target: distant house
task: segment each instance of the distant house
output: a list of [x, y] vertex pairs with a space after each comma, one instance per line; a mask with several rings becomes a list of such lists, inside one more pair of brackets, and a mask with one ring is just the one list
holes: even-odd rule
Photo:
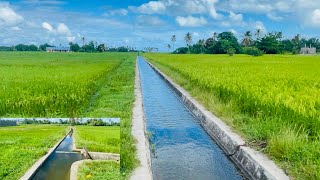
[[311, 44], [310, 47], [307, 47], [306, 44], [304, 48], [301, 48], [300, 53], [301, 54], [316, 54], [316, 48], [311, 47]]
[[70, 52], [70, 47], [64, 47], [60, 46], [58, 47], [47, 47], [46, 50], [48, 52]]

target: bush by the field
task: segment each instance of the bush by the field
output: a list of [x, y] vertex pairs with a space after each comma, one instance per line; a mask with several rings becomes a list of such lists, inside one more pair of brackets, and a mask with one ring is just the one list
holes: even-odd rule
[[243, 47], [243, 53], [248, 55], [255, 56], [262, 56], [264, 54], [263, 51], [262, 51], [255, 47]]

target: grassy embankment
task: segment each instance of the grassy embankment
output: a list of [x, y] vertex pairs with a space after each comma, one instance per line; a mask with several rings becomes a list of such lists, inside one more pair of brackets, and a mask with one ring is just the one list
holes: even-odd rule
[[[134, 58], [133, 54], [125, 53], [94, 53], [90, 54], [84, 53], [40, 53], [0, 52], [0, 77], [2, 80], [0, 83], [0, 116], [5, 117], [82, 117], [86, 116], [97, 117], [120, 117], [122, 121], [121, 124], [130, 129], [131, 115], [131, 108], [133, 100], [134, 66]], [[101, 149], [101, 144], [105, 139], [99, 139], [96, 146], [91, 140], [101, 136], [94, 134], [100, 128], [91, 128], [84, 130], [91, 135], [91, 139], [84, 139], [84, 141], [90, 142], [89, 147], [104, 150], [110, 149], [107, 145]], [[127, 133], [127, 141], [124, 143], [133, 150], [128, 150], [129, 157], [134, 163], [134, 147], [131, 135]], [[17, 168], [13, 173], [22, 175], [26, 169], [32, 165], [33, 161], [25, 159], [24, 164], [26, 164], [25, 170]], [[0, 163], [13, 164], [21, 162], [19, 157], [14, 159], [2, 159]], [[46, 134], [36, 128], [34, 133], [42, 133], [44, 139], [49, 139], [51, 135], [46, 136]], [[10, 179], [13, 175], [7, 173], [3, 175], [3, 179]], [[37, 154], [32, 158], [37, 159], [44, 154]], [[23, 149], [17, 144], [12, 146], [16, 149]], [[30, 141], [35, 141], [38, 137], [31, 137]], [[47, 143], [48, 146], [45, 151], [54, 144]], [[11, 132], [11, 136], [15, 137], [16, 132]], [[3, 138], [0, 143], [7, 143]], [[119, 152], [119, 148], [114, 147], [114, 150]], [[4, 148], [3, 154], [9, 153]], [[0, 133], [6, 129], [0, 128]], [[112, 146], [116, 144], [113, 142]], [[26, 156], [31, 155], [27, 153]]]
[[319, 56], [267, 55], [260, 57], [253, 57], [241, 55], [230, 57], [223, 55], [179, 55], [157, 54], [144, 54], [150, 61], [190, 92], [193, 96], [212, 112], [220, 117], [236, 131], [244, 137], [249, 145], [265, 153], [275, 161], [295, 179], [320, 179], [320, 81], [320, 65]]

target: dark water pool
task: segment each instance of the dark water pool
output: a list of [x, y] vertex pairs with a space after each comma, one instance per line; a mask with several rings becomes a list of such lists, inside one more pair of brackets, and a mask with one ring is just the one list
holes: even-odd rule
[[69, 180], [70, 178], [70, 171], [71, 165], [75, 162], [83, 159], [83, 158], [82, 154], [75, 152], [72, 151], [73, 138], [72, 133], [68, 135], [58, 147], [52, 155], [50, 155], [46, 162], [43, 164], [32, 179], [33, 180]]
[[152, 158], [152, 170], [154, 179], [169, 180], [189, 179], [210, 180], [233, 180], [244, 179], [240, 172], [231, 161], [200, 125], [198, 121], [189, 110], [184, 105], [172, 90], [150, 66], [145, 62], [143, 58], [139, 57], [138, 62], [140, 72], [144, 107], [146, 118], [148, 131], [152, 133], [151, 144], [155, 152]]

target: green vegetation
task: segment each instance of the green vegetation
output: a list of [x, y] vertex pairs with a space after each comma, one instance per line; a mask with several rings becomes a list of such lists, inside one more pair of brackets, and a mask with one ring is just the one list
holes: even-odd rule
[[223, 119], [247, 140], [248, 144], [266, 153], [292, 176], [297, 179], [320, 179], [320, 174], [320, 76], [320, 64], [318, 56], [269, 55], [261, 57], [254, 57], [242, 55], [238, 55], [231, 57], [224, 55], [179, 55], [157, 54], [146, 54], [145, 56], [154, 64], [185, 88], [198, 100], [210, 110]]
[[11, 117], [79, 117], [88, 106], [91, 98], [95, 93], [100, 85], [98, 80], [105, 76], [113, 69], [120, 65], [122, 58], [117, 54], [91, 54], [61, 53], [0, 53], [0, 116]]
[[[120, 153], [120, 136], [122, 137], [121, 146], [128, 149], [121, 151], [122, 160], [121, 165], [125, 175], [129, 174], [136, 164], [134, 141], [131, 135], [131, 125], [132, 107], [134, 99], [134, 76], [135, 54], [131, 53], [52, 53], [30, 52], [0, 52], [0, 99], [0, 117], [117, 117], [121, 118], [121, 127], [123, 130], [120, 135], [120, 127], [106, 127], [76, 126], [76, 136], [79, 146], [86, 146], [89, 150], [98, 151]], [[44, 142], [46, 142], [41, 156], [34, 156], [28, 152], [24, 154], [38, 160], [53, 144], [47, 142], [48, 137], [43, 133]], [[5, 161], [1, 159], [0, 163], [16, 164], [22, 166], [22, 161], [19, 160], [20, 155], [15, 154], [17, 158], [12, 158]], [[23, 169], [16, 169], [17, 177], [21, 176], [33, 163], [33, 162], [23, 164]], [[8, 142], [4, 139], [0, 139], [0, 144]], [[4, 154], [8, 153], [6, 149], [1, 152]], [[12, 145], [12, 148], [21, 148], [18, 146]], [[26, 127], [33, 127], [33, 125], [23, 126]], [[108, 166], [102, 166], [107, 170]], [[1, 133], [4, 128], [0, 128]], [[25, 146], [29, 146], [27, 141]], [[12, 153], [18, 152], [16, 149]]]
[[120, 127], [118, 126], [101, 126], [97, 127], [91, 126], [76, 126], [75, 129], [75, 135], [74, 135], [77, 148], [82, 149], [80, 148], [86, 147], [89, 151], [98, 152], [103, 152], [116, 153], [120, 154]]
[[120, 170], [119, 172], [120, 165], [118, 162], [112, 161], [97, 161], [93, 162], [87, 162], [83, 165], [80, 166], [78, 175], [78, 179], [82, 180], [86, 179], [95, 180], [102, 180], [100, 179], [107, 180], [119, 180], [121, 176], [120, 175]]
[[0, 150], [1, 154], [0, 159], [0, 179], [17, 179], [21, 177], [38, 159], [47, 153], [49, 148], [53, 147], [67, 132], [68, 129], [67, 126], [47, 125], [21, 125], [23, 126], [5, 127], [0, 127]]
[[[258, 28], [254, 34], [250, 31], [246, 31], [243, 35], [243, 38], [239, 41], [235, 35], [231, 32], [213, 33], [212, 37], [205, 39], [201, 39], [196, 43], [192, 45], [192, 37], [191, 33], [187, 33], [184, 38], [186, 43], [186, 47], [182, 47], [175, 49], [173, 48], [173, 53], [176, 54], [184, 54], [188, 53], [195, 54], [234, 54], [232, 52], [239, 54], [247, 54], [255, 56], [260, 56], [264, 54], [280, 54], [289, 53], [296, 54], [300, 53], [300, 49], [306, 45], [309, 46], [315, 47], [319, 54], [320, 50], [320, 40], [317, 38], [311, 38], [309, 39], [301, 38], [299, 34], [298, 34], [291, 39], [283, 39], [283, 35], [282, 32], [271, 32], [267, 33], [262, 36], [262, 30]], [[172, 46], [168, 43], [168, 50], [170, 51], [171, 47], [173, 47], [175, 43], [176, 37], [174, 34], [171, 38]], [[146, 52], [152, 52], [152, 49], [148, 51]], [[247, 49], [248, 47], [253, 49]]]

